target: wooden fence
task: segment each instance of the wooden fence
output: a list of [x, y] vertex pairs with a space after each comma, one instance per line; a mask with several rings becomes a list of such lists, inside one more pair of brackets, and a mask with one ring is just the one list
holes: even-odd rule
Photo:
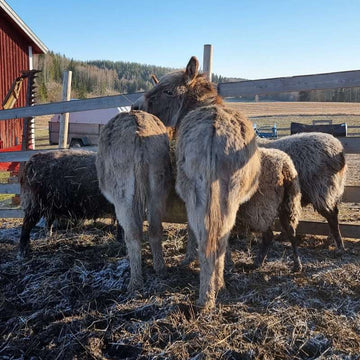
[[325, 90], [343, 88], [360, 87], [360, 70], [349, 71], [329, 73], [278, 78], [254, 80], [234, 82], [222, 83], [218, 84], [218, 91], [221, 96], [226, 97], [255, 96], [258, 95], [298, 91]]
[[[349, 87], [360, 86], [360, 71], [338, 72], [337, 73], [300, 76], [294, 77], [248, 81], [244, 81], [235, 83], [219, 83], [218, 88], [219, 94], [224, 97], [250, 95], [254, 96], [266, 93], [279, 92], [320, 89], [332, 89], [342, 87]], [[0, 111], [0, 120], [16, 118], [31, 117], [42, 115], [57, 114], [71, 112], [127, 106], [131, 105], [142, 93], [101, 97], [83, 100], [62, 101], [62, 102], [38, 105], [30, 107], [18, 108]], [[298, 233], [308, 233], [318, 235], [327, 235], [328, 231], [327, 224], [316, 222], [306, 222], [302, 221], [299, 226]], [[27, 161], [30, 156], [40, 151], [28, 151], [22, 152], [0, 153], [0, 162]], [[344, 146], [346, 153], [351, 153], [360, 154], [360, 137], [345, 137], [340, 139]], [[360, 187], [356, 186], [346, 186], [343, 202], [360, 202]], [[340, 224], [341, 231], [344, 237], [360, 238], [360, 225]], [[0, 212], [0, 218], [11, 218], [24, 216], [21, 210], [7, 209], [2, 209]], [[10, 194], [15, 193], [19, 193], [19, 184], [0, 184], [0, 193]], [[174, 222], [186, 220], [185, 214], [180, 214]]]

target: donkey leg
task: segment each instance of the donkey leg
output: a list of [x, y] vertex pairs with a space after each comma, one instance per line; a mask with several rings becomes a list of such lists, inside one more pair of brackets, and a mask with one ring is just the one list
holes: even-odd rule
[[125, 240], [129, 257], [130, 267], [130, 280], [128, 290], [130, 292], [141, 289], [143, 286], [142, 265], [141, 246], [142, 230], [135, 226], [131, 225], [125, 227]]
[[142, 219], [138, 219], [132, 209], [131, 205], [127, 207], [125, 206], [116, 206], [116, 213], [118, 221], [122, 224], [124, 230], [125, 236], [125, 241], [128, 253], [130, 265], [130, 280], [128, 288], [128, 292], [133, 292], [142, 288], [143, 286], [141, 251], [142, 227]]
[[339, 211], [337, 206], [336, 205], [332, 211], [328, 211], [324, 209], [319, 210], [319, 213], [327, 220], [330, 230], [330, 234], [334, 237], [338, 251], [341, 253], [345, 251], [345, 249], [343, 241], [340, 232], [339, 224], [338, 219], [338, 215]]
[[293, 260], [294, 262], [292, 270], [294, 272], [298, 272], [302, 271], [302, 265], [300, 257], [298, 251], [298, 239], [296, 236], [296, 225], [288, 218], [284, 217], [280, 217], [280, 220], [283, 231], [286, 237], [286, 239], [290, 240], [292, 246], [293, 254]]
[[256, 258], [254, 262], [254, 266], [257, 268], [263, 265], [266, 259], [269, 250], [273, 240], [273, 232], [269, 227], [269, 229], [262, 233], [262, 242]]
[[215, 253], [206, 254], [205, 247], [200, 244], [199, 249], [200, 271], [200, 284], [198, 305], [202, 306], [206, 309], [210, 309], [215, 306], [216, 292], [216, 288], [215, 279], [216, 273], [215, 269], [216, 255]]
[[37, 209], [35, 210], [31, 210], [30, 212], [26, 213], [24, 217], [23, 222], [20, 238], [18, 256], [19, 259], [24, 258], [28, 256], [30, 252], [30, 232], [40, 219], [40, 213]]
[[[225, 288], [224, 274], [225, 260], [228, 256], [227, 254], [227, 245], [229, 234], [229, 233], [219, 239], [217, 246], [217, 253], [215, 263], [215, 289], [216, 293]], [[228, 252], [229, 255], [230, 253], [230, 261], [231, 259], [231, 253]]]
[[46, 234], [49, 238], [53, 236], [53, 224], [55, 220], [55, 217], [51, 215], [49, 215], [45, 217], [46, 225]]
[[116, 220], [116, 239], [119, 243], [120, 247], [120, 254], [125, 255], [126, 255], [126, 250], [125, 235], [123, 227], [120, 225], [119, 221]]
[[125, 237], [124, 233], [124, 229], [123, 228], [117, 220], [116, 223], [116, 239], [119, 243], [123, 243], [124, 241], [124, 237]]
[[156, 204], [150, 200], [148, 211], [149, 233], [149, 241], [153, 257], [153, 263], [154, 269], [157, 274], [163, 274], [166, 268], [163, 256], [162, 245], [162, 232], [161, 213], [160, 209], [156, 207]]
[[292, 271], [294, 272], [298, 272], [302, 271], [302, 265], [298, 251], [297, 244], [297, 239], [293, 234], [289, 234], [288, 236], [290, 240], [292, 246], [293, 252], [293, 257], [294, 263]]
[[226, 272], [230, 272], [232, 271], [234, 267], [234, 263], [232, 259], [232, 255], [231, 250], [229, 245], [227, 245], [227, 247], [225, 255], [225, 268]]
[[197, 241], [194, 233], [188, 223], [187, 227], [188, 239], [187, 238], [186, 252], [185, 259], [182, 261], [181, 265], [186, 266], [193, 262], [196, 259], [197, 255]]

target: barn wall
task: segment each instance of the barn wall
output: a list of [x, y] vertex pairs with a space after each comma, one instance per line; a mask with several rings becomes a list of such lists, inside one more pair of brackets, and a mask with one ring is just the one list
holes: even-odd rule
[[[0, 104], [2, 103], [15, 78], [19, 76], [22, 70], [29, 70], [28, 46], [28, 42], [16, 29], [13, 24], [4, 12], [0, 9]], [[13, 119], [11, 120], [0, 121], [0, 147], [5, 148], [20, 144], [22, 135], [23, 119]], [[26, 91], [27, 81], [25, 80], [17, 102], [15, 106], [18, 107], [26, 106]]]

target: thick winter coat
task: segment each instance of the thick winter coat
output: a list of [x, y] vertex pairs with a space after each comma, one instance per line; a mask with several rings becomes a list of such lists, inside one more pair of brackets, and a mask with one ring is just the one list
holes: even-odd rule
[[346, 167], [344, 150], [340, 141], [331, 135], [324, 133], [301, 133], [270, 141], [258, 140], [259, 145], [268, 148], [275, 148], [286, 152], [292, 159], [299, 176], [300, 185], [302, 194], [302, 206], [312, 204], [315, 210], [321, 214], [328, 222], [331, 234], [334, 238], [338, 249], [343, 250], [344, 247], [339, 228], [338, 217], [338, 205], [343, 195], [346, 175]]
[[154, 268], [157, 273], [162, 273], [165, 269], [161, 243], [162, 233], [162, 227], [161, 222], [165, 207], [166, 200], [171, 182], [171, 168], [169, 152], [169, 142], [167, 132], [163, 123], [153, 115], [140, 111], [132, 111], [128, 113], [121, 113], [109, 121], [104, 127], [100, 135], [96, 164], [100, 188], [105, 197], [114, 205], [118, 221], [124, 229], [125, 239], [130, 261], [131, 273], [129, 291], [141, 289], [143, 282], [141, 267], [141, 242], [143, 234], [143, 222], [146, 217], [149, 223], [149, 239], [154, 261]]
[[55, 219], [66, 219], [74, 222], [85, 219], [93, 219], [110, 216], [114, 216], [114, 208], [104, 197], [101, 193], [98, 184], [95, 163], [96, 154], [92, 152], [79, 150], [55, 150], [50, 152], [34, 154], [27, 162], [20, 178], [20, 188], [21, 206], [25, 212], [20, 240], [20, 256], [26, 256], [30, 248], [30, 231], [43, 216], [46, 220], [49, 227]]
[[209, 307], [214, 306], [216, 294], [224, 287], [223, 273], [225, 253], [229, 234], [235, 222], [236, 213], [240, 204], [248, 200], [257, 189], [260, 161], [253, 130], [251, 122], [243, 115], [236, 111], [225, 107], [212, 84], [203, 75], [198, 73], [199, 64], [196, 58], [192, 56], [185, 71], [179, 71], [163, 76], [153, 89], [145, 94], [142, 102], [138, 100], [136, 107], [152, 113], [159, 117], [165, 125], [177, 128], [177, 146], [176, 153], [177, 163], [176, 190], [185, 203], [189, 223], [194, 233], [199, 246], [200, 268], [200, 281], [199, 304]]

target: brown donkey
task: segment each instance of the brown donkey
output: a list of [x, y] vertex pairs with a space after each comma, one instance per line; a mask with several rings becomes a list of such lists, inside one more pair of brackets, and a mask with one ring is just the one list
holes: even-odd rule
[[154, 264], [154, 268], [157, 273], [165, 271], [165, 264], [163, 259], [161, 243], [162, 231], [161, 221], [172, 177], [169, 153], [169, 142], [165, 126], [158, 118], [142, 111], [132, 111], [128, 113], [121, 113], [109, 121], [104, 127], [100, 136], [96, 165], [100, 189], [106, 198], [114, 205], [117, 218], [125, 233], [125, 240], [129, 255], [131, 274], [129, 288], [130, 292], [142, 287], [143, 281], [141, 267], [141, 241], [143, 233], [143, 222], [146, 215], [149, 223], [149, 238]]
[[239, 205], [249, 199], [257, 188], [260, 169], [260, 161], [252, 125], [245, 116], [234, 110], [225, 107], [213, 86], [203, 75], [198, 73], [198, 60], [192, 56], [185, 70], [165, 75], [135, 106], [158, 116], [166, 126], [177, 127], [177, 146], [176, 151], [177, 165], [176, 190], [186, 205], [189, 224], [195, 235], [198, 244], [200, 264], [200, 281], [199, 304], [209, 308], [214, 306], [217, 292], [224, 287], [223, 271], [224, 267], [224, 260], [228, 237], [234, 224]]

